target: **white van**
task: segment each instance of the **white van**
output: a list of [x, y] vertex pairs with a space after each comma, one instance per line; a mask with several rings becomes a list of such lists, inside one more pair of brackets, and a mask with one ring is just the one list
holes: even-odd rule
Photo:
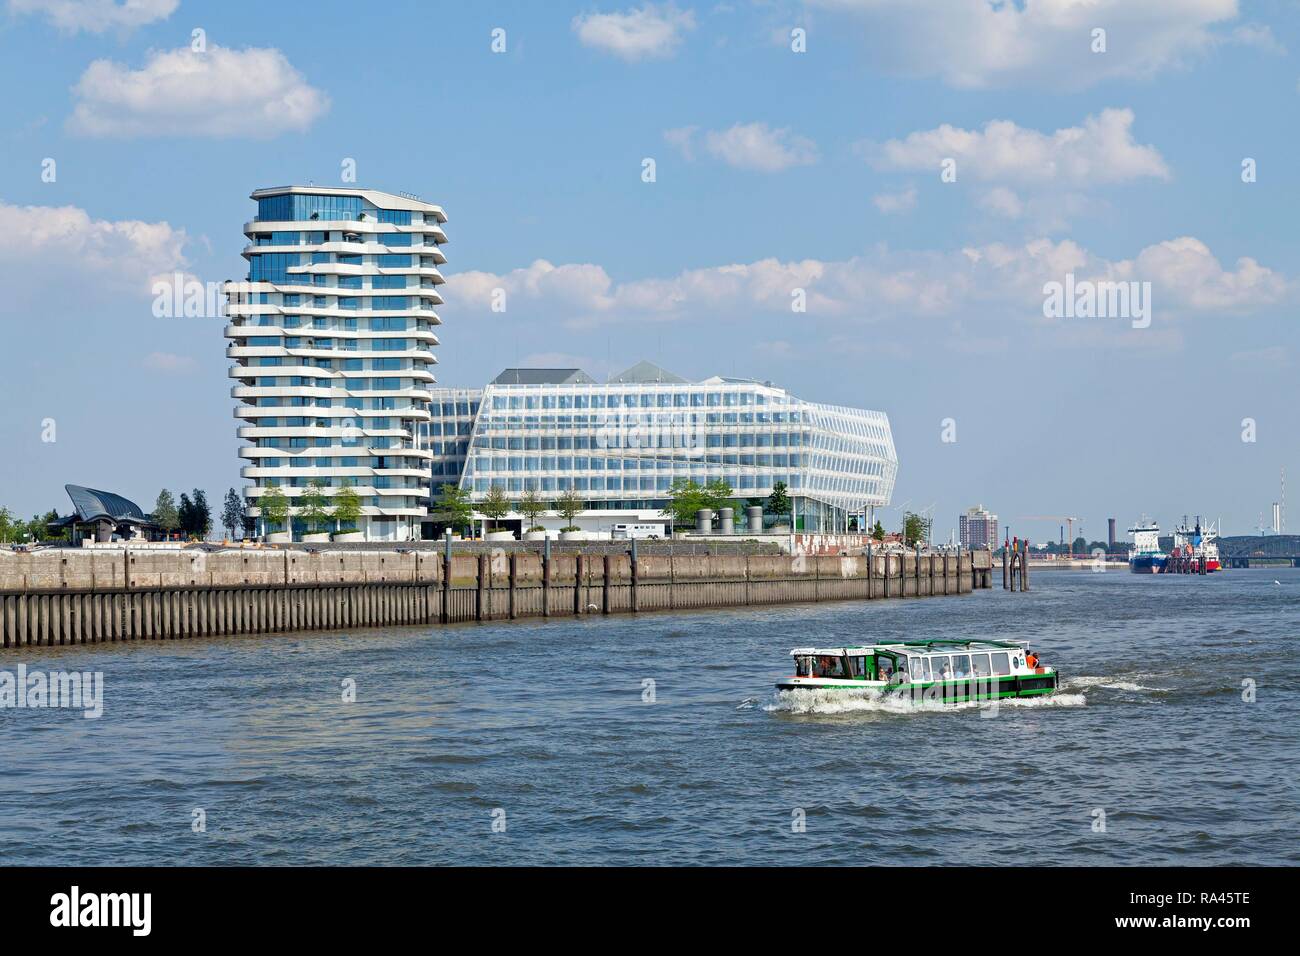
[[613, 525], [611, 535], [612, 539], [657, 539], [664, 536], [664, 524], [639, 524], [621, 523]]

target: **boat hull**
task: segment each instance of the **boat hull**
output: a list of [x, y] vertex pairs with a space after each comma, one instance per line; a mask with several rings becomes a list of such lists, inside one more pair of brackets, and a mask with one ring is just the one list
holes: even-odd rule
[[808, 690], [815, 691], [874, 691], [894, 696], [911, 698], [919, 702], [962, 703], [970, 701], [1039, 696], [1055, 693], [1059, 685], [1059, 675], [1055, 670], [1045, 668], [1042, 673], [1012, 675], [884, 685], [880, 682], [791, 677], [777, 681], [775, 686], [780, 691]]
[[1158, 574], [1164, 572], [1168, 559], [1162, 555], [1138, 555], [1130, 558], [1130, 569], [1132, 573], [1143, 574]]

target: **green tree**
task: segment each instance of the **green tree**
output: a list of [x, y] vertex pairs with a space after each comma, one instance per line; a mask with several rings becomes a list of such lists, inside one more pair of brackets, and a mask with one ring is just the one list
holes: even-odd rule
[[668, 504], [660, 514], [670, 517], [673, 527], [680, 525], [688, 526], [694, 522], [696, 512], [705, 506], [705, 489], [692, 479], [678, 478], [673, 480], [667, 492]]
[[722, 478], [717, 478], [707, 483], [704, 487], [704, 502], [703, 507], [708, 508], [716, 513], [724, 507], [731, 507], [734, 492], [731, 486]]
[[773, 489], [767, 500], [766, 508], [768, 512], [775, 516], [778, 520], [784, 516], [789, 514], [791, 510], [791, 504], [788, 494], [786, 482], [778, 481], [773, 485]]
[[10, 543], [16, 540], [14, 536], [16, 528], [13, 514], [6, 507], [0, 507], [0, 543]]
[[212, 527], [211, 511], [207, 501], [205, 492], [201, 489], [195, 489], [193, 493], [192, 506], [191, 533], [201, 538], [206, 538]]
[[274, 530], [279, 530], [289, 517], [290, 509], [289, 500], [278, 486], [267, 489], [258, 499], [258, 506], [261, 511], [265, 532], [270, 533]]
[[354, 489], [350, 480], [344, 480], [340, 489], [333, 497], [333, 505], [332, 514], [339, 532], [346, 530], [354, 530], [361, 514], [361, 499], [358, 493]]
[[226, 530], [229, 537], [233, 538], [237, 529], [243, 529], [246, 516], [246, 511], [243, 499], [234, 488], [230, 488], [224, 498], [222, 514], [222, 525]]
[[450, 483], [446, 483], [441, 486], [440, 492], [433, 509], [434, 518], [454, 530], [462, 530], [468, 527], [472, 520], [473, 508], [468, 491]]
[[326, 484], [321, 478], [312, 478], [308, 483], [306, 490], [299, 498], [299, 515], [305, 522], [310, 532], [319, 532], [321, 524], [328, 521], [332, 516], [328, 500], [325, 493]]
[[542, 530], [538, 524], [539, 517], [548, 510], [549, 504], [534, 490], [530, 489], [523, 492], [519, 502], [518, 509], [525, 517], [526, 528], [530, 531]]
[[573, 524], [577, 514], [584, 509], [585, 501], [576, 491], [568, 490], [561, 493], [555, 501], [555, 510], [565, 519], [565, 525], [561, 530], [570, 531], [580, 530]]
[[164, 489], [158, 494], [155, 504], [152, 517], [152, 522], [168, 536], [180, 527], [179, 515], [171, 491]]
[[478, 503], [477, 510], [491, 521], [491, 530], [497, 530], [497, 526], [500, 521], [511, 509], [511, 502], [500, 484], [493, 484], [483, 500]]
[[930, 529], [930, 520], [914, 513], [906, 512], [904, 522], [904, 540], [905, 546], [911, 548], [920, 543], [928, 540]]
[[188, 494], [182, 492], [180, 498], [179, 505], [177, 509], [179, 529], [186, 537], [193, 533], [195, 517], [194, 505]]
[[872, 528], [871, 537], [877, 541], [883, 541], [886, 533], [881, 521], [877, 520], [873, 529]]

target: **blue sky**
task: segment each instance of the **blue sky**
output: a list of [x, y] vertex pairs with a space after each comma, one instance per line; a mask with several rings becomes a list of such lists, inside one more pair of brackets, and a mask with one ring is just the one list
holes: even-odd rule
[[[481, 3], [289, 4], [8, 0], [1, 9], [0, 275], [6, 290], [0, 502], [23, 514], [66, 506], [65, 481], [118, 490], [149, 506], [160, 487], [204, 487], [214, 502], [240, 481], [221, 318], [154, 318], [149, 279], [178, 269], [208, 282], [243, 276], [241, 225], [253, 215], [252, 188], [293, 183], [339, 184], [343, 159], [356, 160], [358, 185], [417, 193], [448, 212], [440, 382], [476, 386], [509, 364], [579, 364], [600, 378], [645, 357], [692, 378], [719, 372], [769, 378], [808, 398], [888, 411], [901, 458], [896, 505], [936, 506], [936, 532], [945, 537], [960, 510], [980, 501], [1036, 540], [1056, 533], [1057, 522], [1018, 520], [1025, 514], [1077, 514], [1088, 538], [1104, 537], [1105, 518], [1222, 516], [1227, 533], [1250, 532], [1275, 498], [1282, 466], [1300, 481], [1295, 315], [1300, 240], [1295, 229], [1300, 20], [1295, 3], [1200, 0], [987, 3], [982, 0], [836, 0], [697, 4]], [[1136, 329], [1128, 317], [1046, 318], [1043, 287], [1069, 273], [1081, 280], [1151, 282], [1150, 326]], [[507, 292], [505, 313], [487, 307], [496, 288]], [[808, 311], [792, 311], [794, 289], [804, 289]], [[1255, 160], [1256, 182], [1242, 182], [1244, 159]], [[190, 50], [194, 29], [204, 30], [205, 51]], [[505, 30], [505, 52], [493, 52], [493, 30]], [[956, 181], [941, 180], [943, 161], [955, 161]], [[942, 441], [944, 419], [954, 420], [956, 441]]]

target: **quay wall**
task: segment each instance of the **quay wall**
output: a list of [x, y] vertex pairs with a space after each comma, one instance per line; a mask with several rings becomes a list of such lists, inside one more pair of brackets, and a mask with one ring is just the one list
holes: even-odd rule
[[702, 555], [618, 554], [507, 552], [443, 555], [430, 552], [252, 551], [112, 552], [58, 549], [25, 553], [0, 551], [0, 647], [75, 645], [115, 641], [461, 622], [843, 600], [868, 600], [965, 594], [992, 586], [991, 555], [986, 551], [939, 554], [881, 554], [849, 556]]

